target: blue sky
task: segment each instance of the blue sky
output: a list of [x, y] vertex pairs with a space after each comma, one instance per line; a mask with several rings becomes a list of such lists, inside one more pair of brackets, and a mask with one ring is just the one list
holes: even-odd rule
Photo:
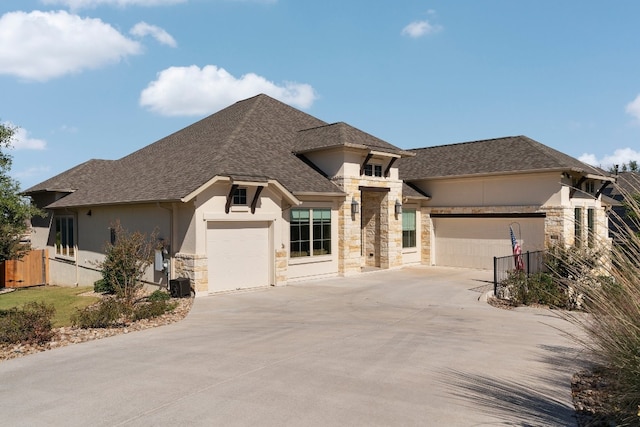
[[12, 175], [26, 188], [91, 158], [116, 159], [182, 128], [238, 100], [263, 92], [328, 122], [343, 121], [405, 149], [523, 134], [575, 157], [604, 167], [640, 158], [640, 3], [636, 0], [599, 1], [419, 0], [322, 0], [3, 0], [0, 7], [0, 121], [20, 127], [14, 142]]

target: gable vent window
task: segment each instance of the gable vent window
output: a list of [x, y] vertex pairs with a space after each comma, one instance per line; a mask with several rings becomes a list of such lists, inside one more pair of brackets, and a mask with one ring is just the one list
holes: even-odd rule
[[365, 176], [369, 176], [382, 177], [382, 165], [368, 164], [364, 166], [364, 174]]
[[247, 189], [245, 188], [238, 188], [234, 191], [233, 198], [233, 205], [237, 205], [246, 206], [247, 204]]

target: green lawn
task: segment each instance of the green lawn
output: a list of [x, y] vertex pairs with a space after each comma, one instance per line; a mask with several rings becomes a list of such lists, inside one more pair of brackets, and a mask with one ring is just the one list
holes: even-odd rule
[[92, 304], [99, 299], [96, 297], [80, 296], [80, 294], [93, 290], [93, 287], [68, 287], [46, 286], [35, 287], [18, 289], [13, 292], [0, 294], [0, 310], [4, 310], [16, 307], [20, 308], [26, 303], [31, 301], [40, 302], [44, 302], [51, 304], [55, 307], [55, 313], [53, 319], [53, 327], [71, 326], [70, 316], [78, 310]]

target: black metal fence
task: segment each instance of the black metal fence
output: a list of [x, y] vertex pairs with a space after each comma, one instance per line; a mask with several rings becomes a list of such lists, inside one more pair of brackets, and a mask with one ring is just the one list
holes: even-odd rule
[[[505, 280], [509, 277], [509, 273], [518, 270], [518, 258], [514, 255], [502, 257], [494, 257], [494, 295], [497, 295], [497, 290], [498, 284]], [[525, 272], [528, 276], [530, 275], [547, 271], [544, 260], [545, 256], [545, 251], [536, 251], [534, 252], [526, 252], [521, 254], [521, 270]]]

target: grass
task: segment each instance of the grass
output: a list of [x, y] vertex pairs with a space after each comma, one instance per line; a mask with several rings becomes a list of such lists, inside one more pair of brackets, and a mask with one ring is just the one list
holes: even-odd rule
[[610, 252], [610, 260], [606, 256], [599, 264], [589, 257], [573, 257], [571, 263], [562, 262], [566, 267], [565, 281], [584, 296], [584, 307], [590, 316], [569, 318], [580, 325], [586, 333], [586, 338], [580, 339], [589, 352], [592, 360], [602, 366], [603, 377], [610, 386], [607, 394], [609, 401], [604, 402], [617, 419], [615, 425], [640, 426], [640, 235], [636, 230], [640, 223], [640, 182], [631, 192], [621, 191], [626, 197], [629, 219], [634, 222], [631, 227], [623, 225], [613, 233], [617, 239]]
[[21, 308], [25, 303], [32, 302], [44, 302], [51, 304], [55, 307], [55, 312], [52, 322], [54, 327], [71, 326], [71, 315], [79, 309], [84, 308], [98, 301], [97, 297], [80, 296], [80, 294], [93, 290], [93, 287], [72, 287], [41, 286], [18, 289], [13, 292], [0, 294], [0, 310], [6, 310], [15, 307]]

